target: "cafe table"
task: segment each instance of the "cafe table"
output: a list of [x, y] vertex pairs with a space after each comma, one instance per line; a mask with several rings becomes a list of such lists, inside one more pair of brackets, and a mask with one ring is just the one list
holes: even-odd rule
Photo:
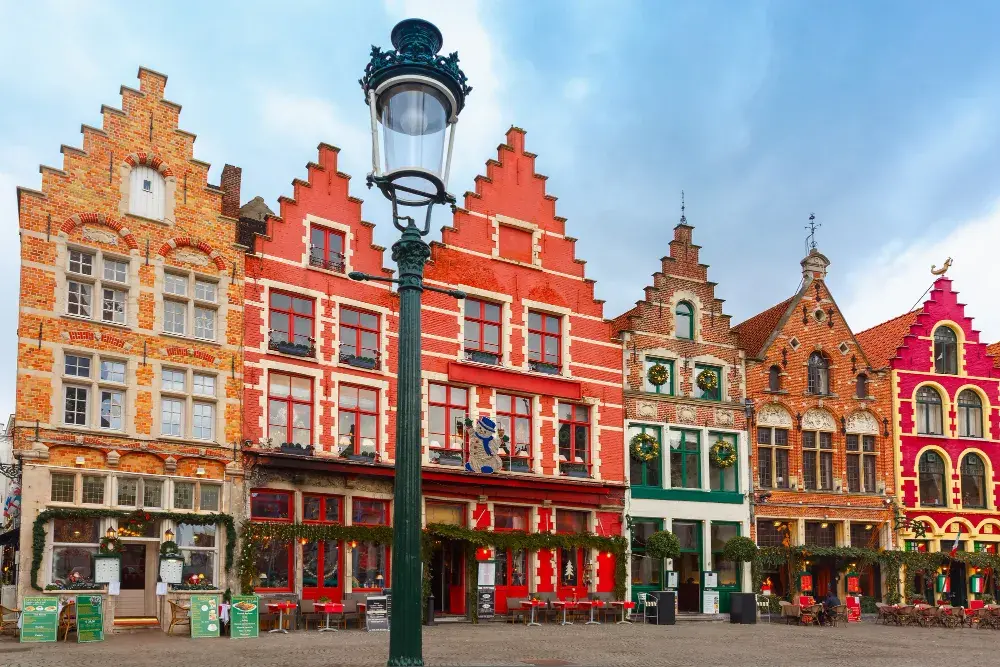
[[522, 608], [530, 608], [530, 621], [526, 626], [541, 626], [541, 624], [535, 621], [535, 611], [537, 607], [542, 606], [543, 602], [539, 600], [522, 600], [520, 604]]
[[331, 613], [341, 613], [344, 611], [344, 607], [342, 603], [335, 603], [331, 602], [325, 603], [314, 603], [314, 609], [325, 614], [325, 626], [319, 628], [319, 632], [332, 631], [336, 632], [338, 631], [336, 627], [331, 627], [329, 623]]
[[632, 624], [631, 621], [626, 620], [626, 610], [634, 609], [636, 605], [634, 601], [613, 601], [609, 604], [616, 607], [621, 607], [622, 611], [621, 620], [615, 624]]
[[553, 600], [551, 604], [556, 608], [562, 607], [562, 626], [575, 624], [567, 620], [567, 609], [576, 609], [578, 606], [578, 602]]
[[279, 614], [279, 622], [278, 627], [267, 631], [270, 633], [274, 633], [278, 632], [286, 634], [289, 632], [284, 627], [284, 616], [286, 612], [290, 612], [298, 606], [295, 602], [285, 601], [286, 602], [270, 603], [266, 605], [269, 612], [273, 614], [276, 610]]
[[605, 605], [602, 600], [584, 600], [578, 602], [578, 605], [583, 608], [590, 608], [589, 620], [584, 624], [588, 625], [595, 624], [601, 624], [600, 621], [595, 620], [594, 613], [595, 608], [601, 608]]

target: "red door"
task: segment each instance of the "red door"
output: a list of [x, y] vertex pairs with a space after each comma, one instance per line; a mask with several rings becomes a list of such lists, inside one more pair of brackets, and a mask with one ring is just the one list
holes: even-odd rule
[[496, 613], [501, 614], [508, 612], [507, 600], [522, 600], [528, 598], [528, 551], [523, 550], [514, 550], [496, 551], [495, 579], [496, 587], [495, 591]]
[[558, 580], [557, 593], [558, 599], [585, 599], [588, 595], [588, 565], [587, 550], [583, 548], [560, 548], [558, 552], [558, 567], [557, 574]]
[[456, 543], [450, 543], [446, 557], [446, 575], [448, 584], [449, 598], [448, 614], [464, 614], [466, 605], [465, 585], [466, 581], [465, 559], [464, 550]]
[[303, 599], [315, 600], [321, 597], [327, 597], [334, 602], [342, 601], [343, 590], [341, 575], [343, 562], [341, 544], [335, 541], [322, 541], [320, 542], [307, 542], [302, 546], [303, 556]]

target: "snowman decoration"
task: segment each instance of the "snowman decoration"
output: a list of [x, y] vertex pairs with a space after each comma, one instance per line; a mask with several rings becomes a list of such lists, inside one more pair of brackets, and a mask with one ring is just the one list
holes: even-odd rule
[[490, 474], [502, 468], [502, 460], [498, 453], [498, 445], [508, 442], [509, 438], [504, 433], [502, 428], [498, 429], [496, 423], [488, 417], [480, 416], [474, 424], [470, 419], [466, 419], [466, 426], [472, 429], [472, 437], [469, 444], [469, 457], [465, 467], [470, 471]]

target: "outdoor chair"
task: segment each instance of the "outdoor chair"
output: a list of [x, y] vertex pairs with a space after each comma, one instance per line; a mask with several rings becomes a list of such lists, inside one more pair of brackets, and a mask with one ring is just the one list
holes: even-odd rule
[[757, 604], [758, 616], [762, 619], [766, 614], [769, 624], [771, 621], [771, 615], [770, 596], [758, 594], [756, 600]]
[[847, 605], [838, 605], [830, 609], [829, 614], [830, 623], [835, 627], [841, 622], [848, 623], [847, 609]]
[[300, 600], [299, 609], [304, 629], [308, 630], [310, 622], [313, 622], [317, 628], [318, 628], [325, 616], [315, 610], [315, 600]]
[[[167, 635], [171, 634], [174, 627], [180, 625], [186, 625], [190, 626], [191, 622], [190, 617], [190, 609], [172, 600], [168, 600], [168, 604], [170, 605], [171, 617], [168, 627]], [[262, 619], [266, 614], [261, 614]]]
[[876, 625], [880, 622], [884, 625], [888, 623], [887, 614], [887, 609], [889, 605], [885, 603], [880, 602], [876, 602], [875, 606], [876, 606], [877, 615], [875, 621]]
[[919, 611], [913, 606], [907, 605], [898, 608], [896, 612], [896, 620], [898, 625], [902, 626], [906, 626], [918, 623], [920, 619]]
[[62, 632], [64, 641], [67, 641], [70, 631], [76, 631], [76, 609], [74, 600], [67, 600], [59, 614], [59, 621], [58, 630]]
[[953, 628], [958, 627], [962, 624], [961, 612], [959, 608], [948, 605], [942, 605], [938, 607], [938, 614], [939, 622], [942, 627]]
[[536, 597], [545, 603], [536, 609], [536, 620], [540, 619], [544, 622], [554, 621], [561, 618], [561, 611], [552, 606], [552, 601], [558, 599], [557, 594], [553, 592], [545, 592], [541, 593], [537, 593]]
[[940, 610], [935, 606], [926, 606], [920, 605], [914, 607], [913, 613], [917, 615], [917, 621], [921, 627], [928, 627], [940, 624]]
[[515, 624], [520, 620], [527, 624], [528, 613], [531, 611], [521, 606], [523, 599], [512, 596], [506, 597], [507, 612], [506, 621]]
[[18, 619], [20, 615], [19, 610], [13, 609], [0, 605], [0, 634], [10, 634], [16, 636], [18, 632]]
[[650, 619], [655, 625], [658, 617], [657, 598], [648, 593], [638, 593], [639, 607], [641, 608], [642, 620], [644, 624]]
[[347, 630], [349, 623], [352, 619], [358, 621], [358, 627], [360, 628], [360, 619], [357, 605], [357, 601], [349, 596], [342, 599], [343, 609], [340, 620], [342, 623], [344, 628]]
[[614, 599], [613, 593], [595, 593], [592, 598], [602, 601], [604, 606], [595, 609], [595, 617], [602, 622], [616, 621], [618, 611], [610, 604]]

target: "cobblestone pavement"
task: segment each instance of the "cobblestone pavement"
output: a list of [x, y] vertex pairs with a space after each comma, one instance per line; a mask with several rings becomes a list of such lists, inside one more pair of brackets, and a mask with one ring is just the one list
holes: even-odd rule
[[[866, 623], [833, 628], [807, 628], [764, 623], [752, 627], [716, 622], [689, 622], [670, 627], [604, 625], [530, 628], [497, 623], [480, 625], [452, 624], [424, 629], [424, 656], [427, 665], [523, 665], [643, 666], [678, 665], [798, 667], [877, 665], [909, 666], [994, 664], [1000, 632], [974, 629], [936, 629], [887, 627]], [[6, 637], [0, 640], [0, 667], [41, 667], [99, 665], [110, 667], [172, 666], [315, 667], [386, 665], [388, 634], [353, 631], [335, 633], [297, 632], [286, 635], [262, 635], [259, 639], [235, 640], [227, 638], [194, 640], [149, 632], [113, 636], [99, 644], [65, 644], [20, 644]]]

